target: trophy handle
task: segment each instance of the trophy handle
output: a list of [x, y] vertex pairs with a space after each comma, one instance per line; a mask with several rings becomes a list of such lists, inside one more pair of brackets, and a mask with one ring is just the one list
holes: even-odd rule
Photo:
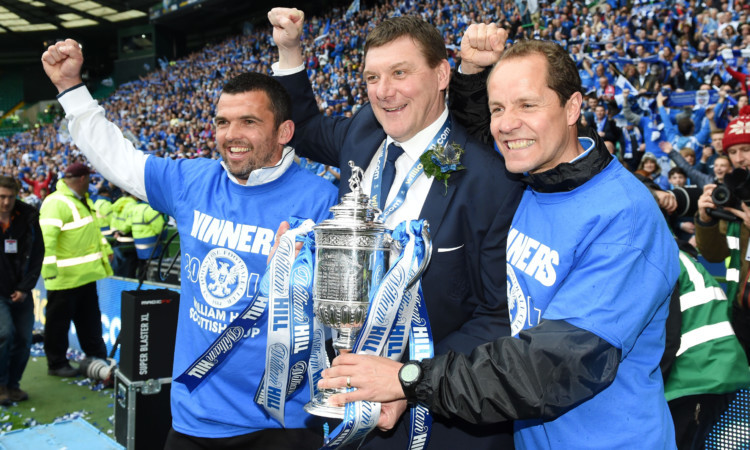
[[409, 282], [407, 285], [406, 290], [410, 289], [422, 275], [426, 269], [431, 259], [432, 250], [432, 246], [431, 237], [429, 233], [429, 224], [427, 220], [425, 220], [423, 225], [422, 232], [422, 237], [425, 243], [425, 255], [423, 260], [415, 275]]

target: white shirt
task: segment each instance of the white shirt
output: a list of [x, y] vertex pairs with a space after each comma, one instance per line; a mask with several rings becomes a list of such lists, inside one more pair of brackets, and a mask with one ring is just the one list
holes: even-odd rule
[[[393, 184], [390, 188], [385, 205], [389, 205], [396, 196], [407, 174], [427, 148], [427, 146], [438, 132], [448, 116], [448, 110], [444, 109], [440, 117], [409, 140], [399, 144], [388, 135], [385, 140], [386, 148], [392, 141], [403, 148], [404, 152], [395, 162], [396, 171]], [[385, 220], [386, 225], [392, 229], [402, 221], [419, 219], [421, 211], [434, 179], [433, 177], [427, 177], [423, 172], [414, 182], [408, 191], [404, 203]], [[381, 142], [379, 149], [373, 157], [365, 171], [363, 179], [363, 190], [369, 195], [371, 191], [373, 174], [376, 169], [383, 147]]]

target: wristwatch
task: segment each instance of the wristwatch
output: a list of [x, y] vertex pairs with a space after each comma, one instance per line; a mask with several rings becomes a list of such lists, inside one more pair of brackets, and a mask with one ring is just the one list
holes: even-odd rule
[[412, 404], [416, 402], [416, 386], [422, 378], [423, 372], [419, 361], [411, 360], [403, 365], [398, 374], [399, 380], [406, 397], [408, 403]]

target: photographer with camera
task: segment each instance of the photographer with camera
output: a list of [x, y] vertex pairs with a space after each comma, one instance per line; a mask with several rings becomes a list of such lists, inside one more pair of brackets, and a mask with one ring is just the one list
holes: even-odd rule
[[750, 265], [748, 258], [748, 242], [750, 235], [750, 174], [750, 106], [744, 106], [740, 112], [739, 116], [729, 124], [725, 131], [723, 139], [723, 149], [728, 155], [735, 170], [725, 176], [723, 185], [707, 184], [698, 201], [698, 213], [696, 217], [696, 236], [698, 249], [709, 262], [721, 262], [730, 256], [730, 261], [727, 271], [727, 296], [732, 302], [732, 325], [747, 355], [750, 355], [750, 288], [748, 276]]

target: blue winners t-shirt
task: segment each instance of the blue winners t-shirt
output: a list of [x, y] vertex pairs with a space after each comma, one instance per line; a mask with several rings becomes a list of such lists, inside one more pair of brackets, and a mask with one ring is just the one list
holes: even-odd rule
[[[277, 180], [255, 186], [242, 186], [231, 181], [219, 161], [202, 158], [176, 161], [151, 157], [146, 162], [145, 179], [149, 203], [156, 209], [176, 218], [182, 252], [181, 271], [181, 298], [174, 359], [173, 378], [185, 371], [191, 363], [201, 355], [251, 300], [265, 271], [268, 256], [279, 224], [293, 216], [312, 219], [317, 223], [329, 217], [329, 208], [337, 202], [337, 191], [331, 183], [292, 164]], [[188, 435], [212, 438], [236, 436], [268, 428], [281, 428], [280, 424], [266, 415], [262, 407], [253, 400], [263, 373], [266, 350], [267, 314], [264, 314], [229, 357], [191, 394], [182, 383], [172, 383], [171, 404], [174, 430]], [[310, 397], [306, 379], [287, 403], [285, 423], [287, 428], [302, 428], [310, 416], [301, 409]]]
[[622, 351], [621, 361], [614, 382], [594, 397], [553, 420], [520, 420], [515, 422], [515, 445], [520, 449], [572, 448], [585, 449], [675, 448], [673, 425], [665, 398], [659, 363], [664, 350], [665, 325], [670, 295], [679, 274], [678, 249], [654, 200], [647, 188], [614, 159], [604, 170], [579, 187], [570, 192], [540, 193], [527, 188], [513, 220], [507, 243], [507, 282], [512, 335], [537, 325], [540, 320], [562, 320], [597, 335]]

